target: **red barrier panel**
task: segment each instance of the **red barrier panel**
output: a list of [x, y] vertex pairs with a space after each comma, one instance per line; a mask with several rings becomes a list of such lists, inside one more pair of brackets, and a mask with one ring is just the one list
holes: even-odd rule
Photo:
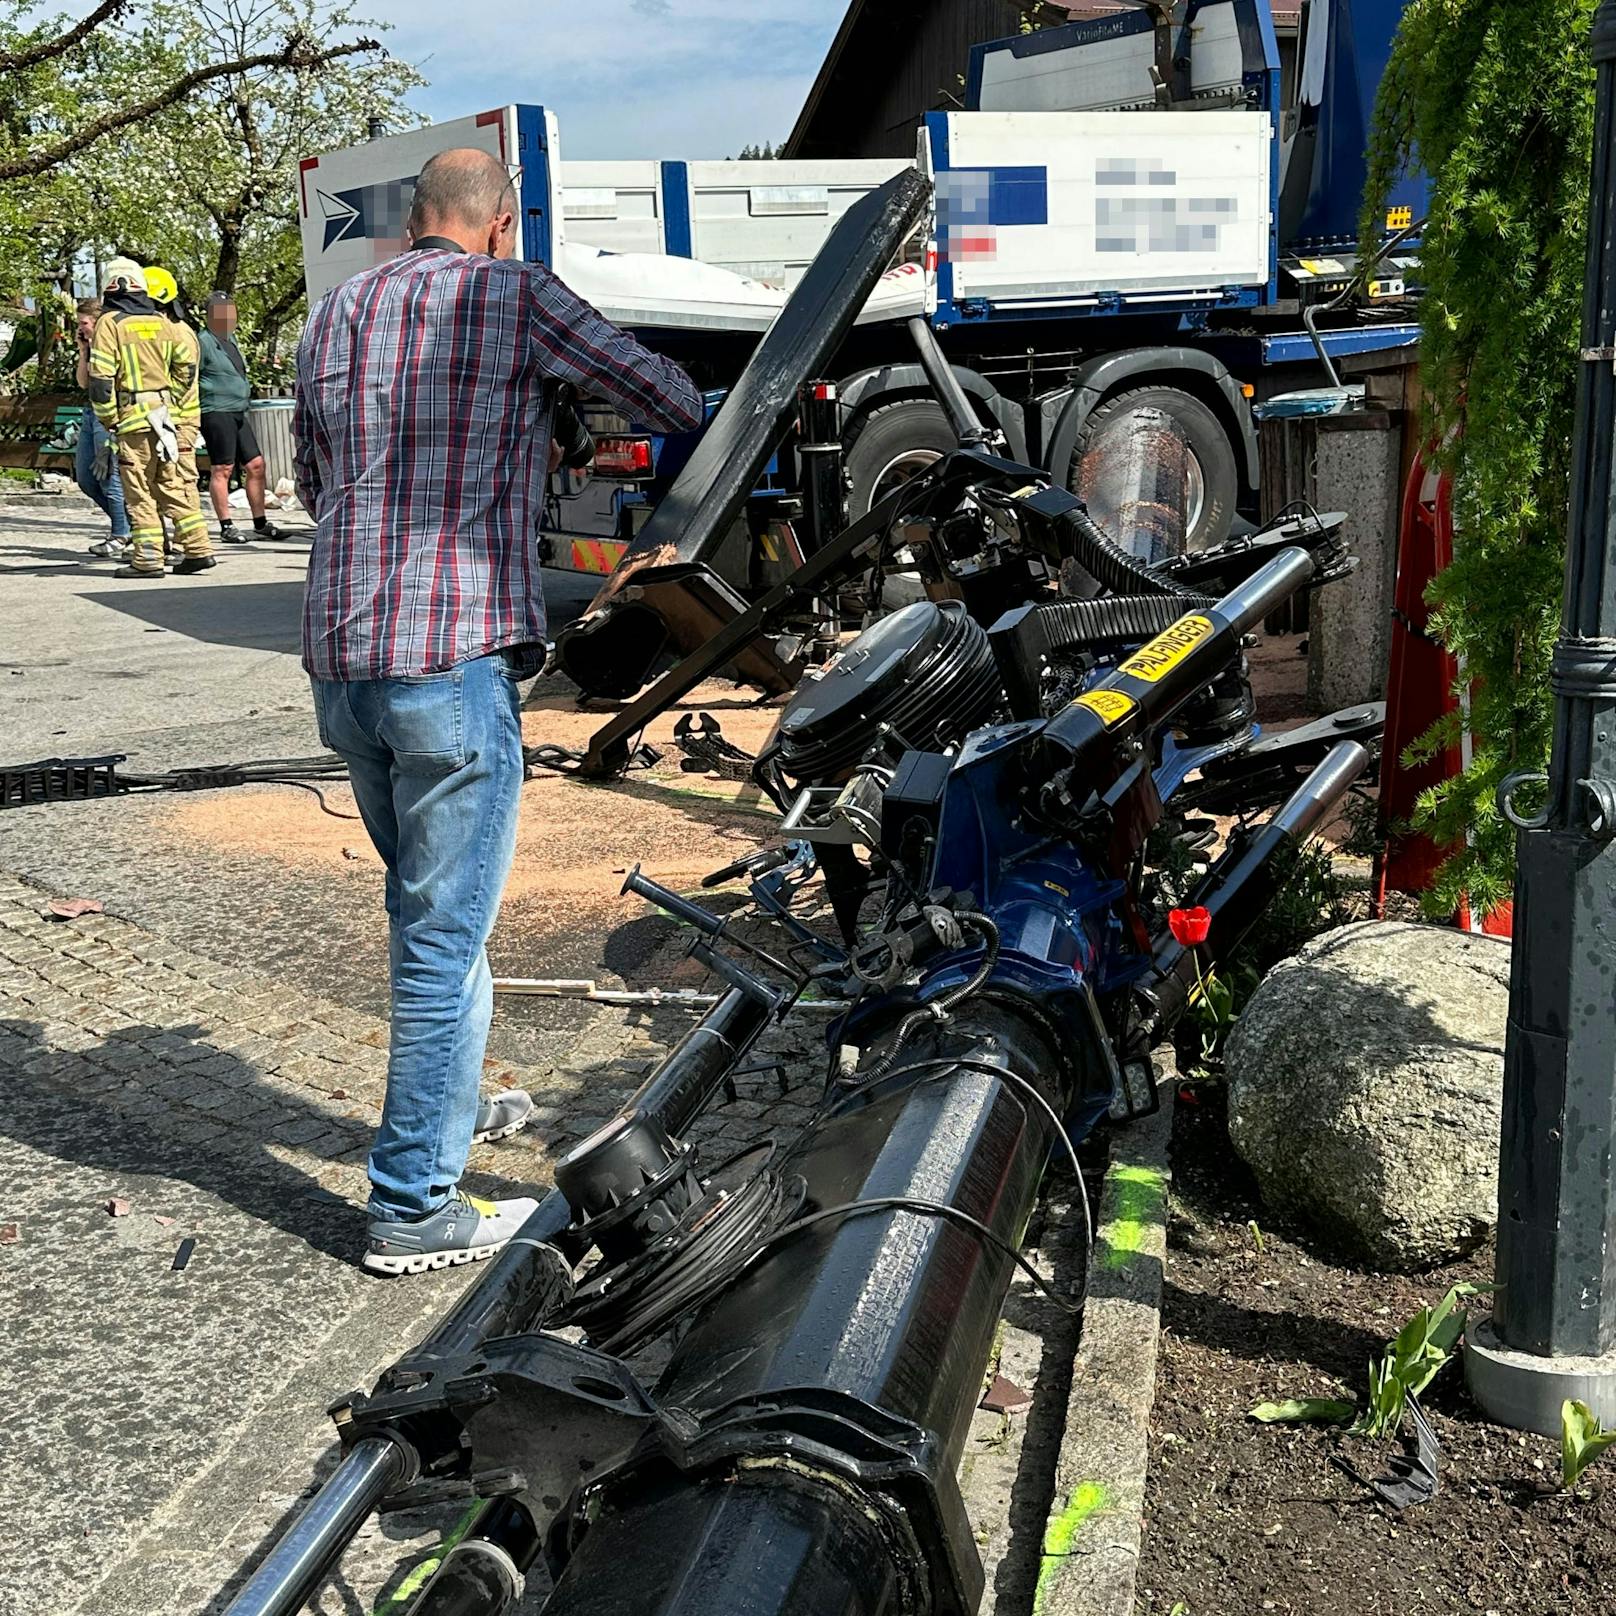
[[[1432, 581], [1453, 559], [1451, 481], [1420, 451], [1413, 460], [1403, 493], [1388, 677], [1386, 731], [1380, 772], [1379, 813], [1382, 841], [1375, 878], [1375, 913], [1383, 915], [1387, 890], [1418, 895], [1428, 890], [1448, 851], [1425, 834], [1393, 829], [1409, 821], [1420, 793], [1460, 773], [1471, 758], [1468, 732], [1428, 761], [1412, 768], [1402, 762], [1406, 749], [1440, 719], [1458, 710], [1459, 667], [1455, 658], [1430, 635], [1426, 593]], [[1478, 920], [1462, 903], [1454, 921], [1464, 929], [1511, 936], [1512, 905], [1506, 904]]]

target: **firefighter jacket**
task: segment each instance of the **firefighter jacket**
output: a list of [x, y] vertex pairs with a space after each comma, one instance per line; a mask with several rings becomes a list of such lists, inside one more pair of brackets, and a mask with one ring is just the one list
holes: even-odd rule
[[99, 420], [119, 437], [147, 429], [149, 411], [159, 404], [167, 409], [170, 420], [177, 425], [199, 419], [197, 384], [198, 348], [195, 334], [163, 313], [144, 295], [125, 292], [107, 295], [107, 308], [95, 326], [89, 361], [91, 404]]
[[188, 387], [176, 396], [170, 407], [170, 414], [176, 425], [199, 425], [201, 413], [199, 385], [201, 360], [199, 335], [197, 331], [182, 321], [171, 319], [175, 343], [184, 345], [190, 377]]

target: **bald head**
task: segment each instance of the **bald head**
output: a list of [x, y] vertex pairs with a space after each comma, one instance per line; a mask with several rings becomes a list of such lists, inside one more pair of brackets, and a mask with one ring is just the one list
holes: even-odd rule
[[514, 245], [515, 188], [502, 162], [487, 152], [472, 148], [456, 148], [439, 153], [425, 164], [416, 182], [407, 229], [412, 240], [435, 235], [451, 239], [470, 251], [486, 251], [496, 257], [509, 257]]

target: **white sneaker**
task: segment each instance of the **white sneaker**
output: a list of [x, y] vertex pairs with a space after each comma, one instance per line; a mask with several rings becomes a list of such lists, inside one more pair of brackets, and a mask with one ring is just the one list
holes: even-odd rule
[[419, 1220], [371, 1219], [368, 1226], [369, 1245], [361, 1264], [369, 1271], [390, 1275], [417, 1273], [487, 1259], [503, 1248], [537, 1207], [537, 1200], [521, 1197], [492, 1203], [458, 1190], [443, 1207]]
[[533, 1109], [533, 1101], [527, 1091], [509, 1090], [500, 1093], [491, 1100], [479, 1100], [473, 1138], [473, 1145], [510, 1138], [528, 1125]]

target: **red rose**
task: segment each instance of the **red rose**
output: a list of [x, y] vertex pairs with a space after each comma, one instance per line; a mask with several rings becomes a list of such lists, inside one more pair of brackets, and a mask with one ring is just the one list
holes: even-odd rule
[[1191, 908], [1170, 910], [1168, 918], [1169, 928], [1175, 940], [1185, 947], [1195, 947], [1205, 942], [1209, 933], [1212, 918], [1209, 910], [1203, 905]]

